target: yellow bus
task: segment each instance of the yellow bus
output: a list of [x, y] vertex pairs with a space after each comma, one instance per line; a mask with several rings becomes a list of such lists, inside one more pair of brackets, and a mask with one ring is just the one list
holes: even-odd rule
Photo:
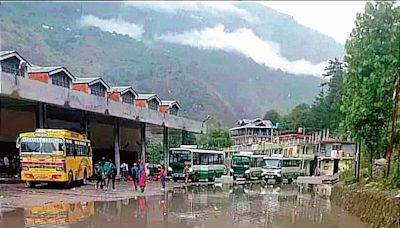
[[93, 168], [92, 163], [92, 151], [90, 141], [84, 135], [66, 130], [56, 129], [38, 129], [34, 132], [29, 132], [20, 134], [16, 144], [20, 152], [21, 172], [21, 180], [26, 182], [29, 187], [34, 187], [38, 183], [61, 183], [68, 188], [76, 181], [80, 181], [85, 183], [87, 178], [91, 176]]

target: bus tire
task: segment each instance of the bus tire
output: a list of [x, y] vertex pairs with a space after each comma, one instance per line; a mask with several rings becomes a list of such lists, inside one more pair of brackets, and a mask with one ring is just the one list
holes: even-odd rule
[[36, 184], [35, 182], [27, 181], [26, 184], [27, 187], [31, 188], [35, 188]]
[[86, 185], [87, 183], [87, 171], [85, 167], [82, 183], [82, 185]]
[[237, 177], [235, 176], [233, 176], [233, 180], [236, 181], [237, 179]]
[[176, 182], [177, 182], [177, 178], [175, 177], [173, 177], [173, 181]]
[[68, 180], [65, 184], [65, 188], [69, 188], [72, 187], [73, 181], [73, 175], [72, 171], [69, 171], [68, 174]]

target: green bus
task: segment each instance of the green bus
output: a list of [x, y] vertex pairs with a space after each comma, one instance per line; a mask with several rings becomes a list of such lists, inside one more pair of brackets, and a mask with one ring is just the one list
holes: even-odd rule
[[245, 178], [246, 180], [257, 179], [261, 180], [263, 176], [262, 168], [264, 165], [264, 159], [262, 155], [255, 155], [254, 156], [252, 152], [242, 152], [232, 155], [230, 172], [233, 177], [234, 181], [238, 178]]
[[215, 181], [215, 178], [219, 178], [223, 175], [224, 169], [224, 152], [222, 151], [209, 150], [186, 148], [171, 148], [169, 152], [169, 163], [168, 170], [171, 174], [171, 176], [175, 182], [179, 179], [184, 179], [184, 175], [183, 170], [186, 164], [189, 166], [189, 177], [193, 182], [206, 180], [207, 181]]

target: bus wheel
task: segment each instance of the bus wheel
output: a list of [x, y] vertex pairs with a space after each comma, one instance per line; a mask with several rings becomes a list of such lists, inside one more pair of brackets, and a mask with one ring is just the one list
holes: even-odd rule
[[68, 188], [72, 187], [73, 181], [73, 175], [72, 171], [69, 171], [68, 176], [68, 181], [65, 183], [65, 187]]
[[85, 185], [87, 184], [87, 171], [85, 168], [84, 172], [83, 181], [82, 179], [82, 184]]
[[233, 176], [233, 180], [236, 181], [237, 177], [235, 176]]
[[197, 182], [198, 180], [198, 174], [196, 173], [195, 172], [192, 176], [192, 182]]
[[215, 174], [211, 174], [213, 175], [208, 179], [210, 182], [214, 182], [215, 180]]
[[292, 183], [293, 182], [293, 178], [289, 178], [288, 181], [288, 183]]
[[36, 184], [37, 183], [33, 182], [28, 181], [27, 183], [26, 181], [26, 186], [30, 188], [35, 188]]
[[173, 181], [176, 182], [177, 182], [177, 178], [175, 177], [173, 177]]

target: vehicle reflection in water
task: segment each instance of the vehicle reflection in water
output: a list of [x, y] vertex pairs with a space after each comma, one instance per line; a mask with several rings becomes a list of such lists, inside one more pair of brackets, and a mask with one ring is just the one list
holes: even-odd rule
[[85, 203], [69, 204], [64, 204], [52, 205], [36, 207], [29, 207], [24, 209], [25, 227], [41, 227], [55, 226], [59, 227], [62, 226], [66, 226], [80, 222], [94, 215], [94, 202], [88, 202], [90, 203], [83, 202]]
[[[257, 184], [235, 185], [223, 185], [205, 185], [174, 188], [162, 195], [146, 197], [139, 197], [129, 200], [110, 202], [98, 202], [89, 204], [61, 205], [49, 207], [26, 208], [24, 214], [26, 227], [43, 225], [47, 227], [53, 225], [59, 227], [67, 224], [71, 227], [168, 227], [174, 228], [187, 227], [292, 227], [364, 227], [362, 223], [356, 218], [348, 215], [341, 209], [331, 204], [329, 200], [318, 196], [330, 193], [330, 186], [294, 185], [294, 184], [274, 186]], [[4, 215], [7, 224], [17, 224], [17, 220], [22, 218], [14, 213], [13, 216]]]

